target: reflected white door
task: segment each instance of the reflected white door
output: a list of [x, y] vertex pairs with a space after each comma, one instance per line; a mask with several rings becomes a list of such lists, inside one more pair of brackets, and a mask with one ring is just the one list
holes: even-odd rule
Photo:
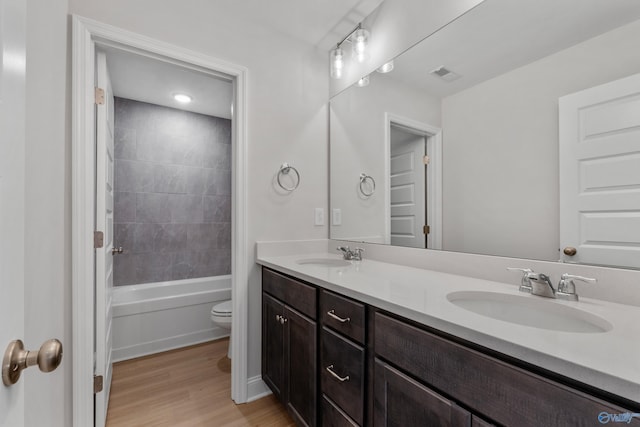
[[[25, 186], [25, 95], [26, 81], [25, 77], [26, 49], [25, 39], [26, 8], [24, 0], [0, 0], [0, 85], [0, 285], [0, 356], [4, 354], [7, 345], [13, 340], [22, 339], [29, 349], [36, 348], [42, 343], [28, 342], [25, 338], [24, 311], [28, 296], [24, 290], [25, 254], [24, 226]], [[38, 377], [26, 371], [15, 386], [6, 387], [0, 383], [0, 427], [20, 427], [24, 425], [25, 411], [29, 409], [29, 402], [24, 399], [25, 381], [41, 381]]]
[[426, 248], [426, 237], [423, 231], [423, 227], [426, 223], [426, 201], [428, 197], [426, 193], [426, 173], [424, 161], [426, 146], [425, 136], [413, 134], [400, 128], [392, 126], [390, 130], [390, 244], [394, 245], [422, 248]]
[[[640, 268], [640, 74], [632, 76], [560, 98], [560, 248], [563, 261]], [[564, 253], [565, 247], [574, 247], [578, 251], [573, 257]]]
[[95, 374], [103, 376], [104, 382], [103, 391], [95, 396], [95, 427], [104, 427], [106, 419], [110, 391], [112, 368], [112, 298], [113, 276], [113, 218], [114, 196], [113, 190], [114, 178], [114, 99], [108, 72], [106, 56], [101, 52], [97, 52], [97, 86], [104, 91], [104, 102], [96, 105], [96, 230], [102, 231], [104, 235], [103, 247], [96, 249], [95, 312]]

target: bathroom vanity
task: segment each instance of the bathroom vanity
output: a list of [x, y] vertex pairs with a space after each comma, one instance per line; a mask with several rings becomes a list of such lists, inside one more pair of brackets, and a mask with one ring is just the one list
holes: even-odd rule
[[[548, 331], [489, 318], [460, 309], [450, 301], [441, 301], [440, 289], [446, 287], [449, 294], [487, 286], [490, 282], [368, 260], [343, 264], [325, 254], [326, 265], [321, 257], [311, 258], [312, 263], [301, 263], [291, 256], [262, 257], [263, 332], [262, 365], [263, 378], [300, 426], [412, 426], [425, 425], [460, 426], [592, 426], [614, 421], [616, 415], [629, 417], [629, 425], [640, 425], [640, 418], [629, 415], [640, 412], [640, 386], [635, 378], [614, 378], [613, 371], [603, 373], [599, 364], [616, 364], [616, 359], [599, 360], [606, 352], [593, 348], [591, 367], [576, 355], [576, 359], [560, 360], [559, 356], [582, 348], [590, 339], [603, 345], [611, 345], [620, 326], [631, 327], [631, 319], [640, 312], [636, 306], [617, 317], [603, 317], [612, 322], [601, 331]], [[403, 280], [388, 281], [394, 267], [405, 272]], [[515, 290], [495, 282], [492, 292], [508, 294]], [[602, 315], [591, 301], [584, 301], [585, 307]], [[629, 359], [626, 368], [632, 370], [639, 364]], [[423, 284], [411, 284], [421, 277], [427, 279]], [[549, 350], [537, 346], [546, 339]], [[431, 310], [429, 300], [441, 307]], [[614, 312], [625, 306], [613, 304]], [[404, 279], [405, 288], [397, 288]], [[569, 303], [572, 309], [581, 303]], [[611, 349], [610, 354], [624, 349]], [[528, 295], [524, 299], [540, 298]]]

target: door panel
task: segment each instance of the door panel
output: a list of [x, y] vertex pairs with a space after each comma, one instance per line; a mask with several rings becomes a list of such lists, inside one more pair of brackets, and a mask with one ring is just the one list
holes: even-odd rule
[[390, 135], [390, 230], [390, 244], [395, 245], [426, 248], [426, 240], [423, 230], [423, 225], [426, 225], [426, 202], [425, 167], [423, 162], [426, 146], [424, 136], [414, 135], [392, 125]]
[[317, 390], [317, 362], [317, 333], [316, 322], [285, 305], [285, 327], [286, 341], [288, 345], [285, 357], [286, 377], [289, 387], [286, 399], [288, 408], [297, 421], [305, 425], [316, 426]]
[[[25, 32], [26, 8], [24, 0], [0, 0], [0, 242], [0, 288], [2, 292], [0, 299], [0, 356], [4, 354], [7, 345], [13, 340], [24, 339], [25, 277], [25, 226], [24, 217], [25, 195], [25, 87], [26, 36]], [[25, 381], [39, 381], [34, 378], [29, 378], [32, 371], [21, 377], [17, 384], [7, 388], [0, 383], [0, 426], [15, 427], [24, 426], [25, 408], [29, 409], [28, 403], [24, 398]], [[26, 342], [26, 346], [35, 346], [41, 343]]]
[[104, 231], [104, 246], [96, 250], [96, 305], [96, 336], [95, 348], [96, 354], [95, 374], [104, 376], [104, 387], [102, 392], [96, 395], [95, 404], [95, 427], [104, 427], [107, 413], [111, 383], [112, 365], [112, 326], [113, 249], [114, 161], [114, 99], [108, 73], [105, 53], [97, 52], [97, 73], [98, 87], [104, 89], [104, 104], [96, 106], [96, 230]]
[[562, 254], [563, 261], [640, 268], [640, 74], [625, 78], [560, 98], [560, 248], [575, 247], [578, 252], [573, 256]]
[[269, 386], [278, 400], [284, 403], [284, 328], [279, 319], [284, 313], [284, 305], [275, 299], [263, 292], [263, 301], [262, 310], [263, 314], [262, 325], [262, 371], [263, 379]]
[[430, 426], [437, 427], [471, 427], [471, 414], [445, 398], [386, 364], [376, 359], [375, 363], [374, 406], [374, 427], [381, 427]]

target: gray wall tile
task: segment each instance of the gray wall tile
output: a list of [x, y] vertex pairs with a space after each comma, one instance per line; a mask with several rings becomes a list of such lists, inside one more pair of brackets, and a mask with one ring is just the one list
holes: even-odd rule
[[160, 164], [153, 164], [153, 193], [170, 193], [175, 194], [186, 193], [186, 170], [183, 166]]
[[115, 164], [115, 174], [114, 189], [118, 192], [135, 192], [139, 193], [152, 191], [154, 182], [153, 171], [153, 164], [121, 159], [116, 159]]
[[136, 129], [117, 127], [115, 130], [114, 153], [115, 158], [117, 159], [136, 160]]
[[115, 191], [115, 243], [125, 249], [125, 253], [114, 258], [114, 282], [115, 286], [230, 274], [231, 267], [231, 120], [222, 119], [120, 98], [116, 98], [115, 111], [116, 164]]
[[116, 191], [114, 197], [114, 223], [120, 223], [135, 222], [136, 218], [136, 193], [132, 192], [120, 192]]
[[231, 223], [231, 196], [224, 196], [204, 196], [203, 201], [203, 214], [205, 223], [222, 222]]
[[231, 195], [231, 177], [229, 171], [220, 170], [214, 169], [206, 169], [205, 176], [205, 194], [210, 195]]
[[171, 221], [171, 212], [168, 205], [170, 195], [166, 194], [146, 193], [138, 193], [136, 200], [136, 221], [142, 223], [166, 223]]
[[172, 194], [168, 196], [169, 198], [169, 207], [171, 214], [171, 223], [187, 223], [191, 224], [203, 222], [203, 197], [199, 195], [194, 195]]

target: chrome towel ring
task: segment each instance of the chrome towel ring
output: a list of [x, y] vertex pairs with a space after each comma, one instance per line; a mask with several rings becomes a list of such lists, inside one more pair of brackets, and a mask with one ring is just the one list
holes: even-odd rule
[[[360, 177], [359, 188], [360, 192], [365, 196], [368, 197], [372, 196], [375, 192], [376, 186], [375, 180], [370, 176], [364, 173], [361, 173]], [[370, 182], [370, 187], [371, 187], [370, 191], [365, 190], [367, 181]]]
[[[300, 180], [300, 175], [296, 168], [292, 166], [285, 162], [281, 165], [279, 170], [277, 174], [277, 182], [279, 186], [283, 189], [288, 192], [292, 192], [299, 186]], [[281, 179], [283, 175], [288, 175], [292, 170], [295, 175], [295, 184], [289, 188], [282, 183]]]

